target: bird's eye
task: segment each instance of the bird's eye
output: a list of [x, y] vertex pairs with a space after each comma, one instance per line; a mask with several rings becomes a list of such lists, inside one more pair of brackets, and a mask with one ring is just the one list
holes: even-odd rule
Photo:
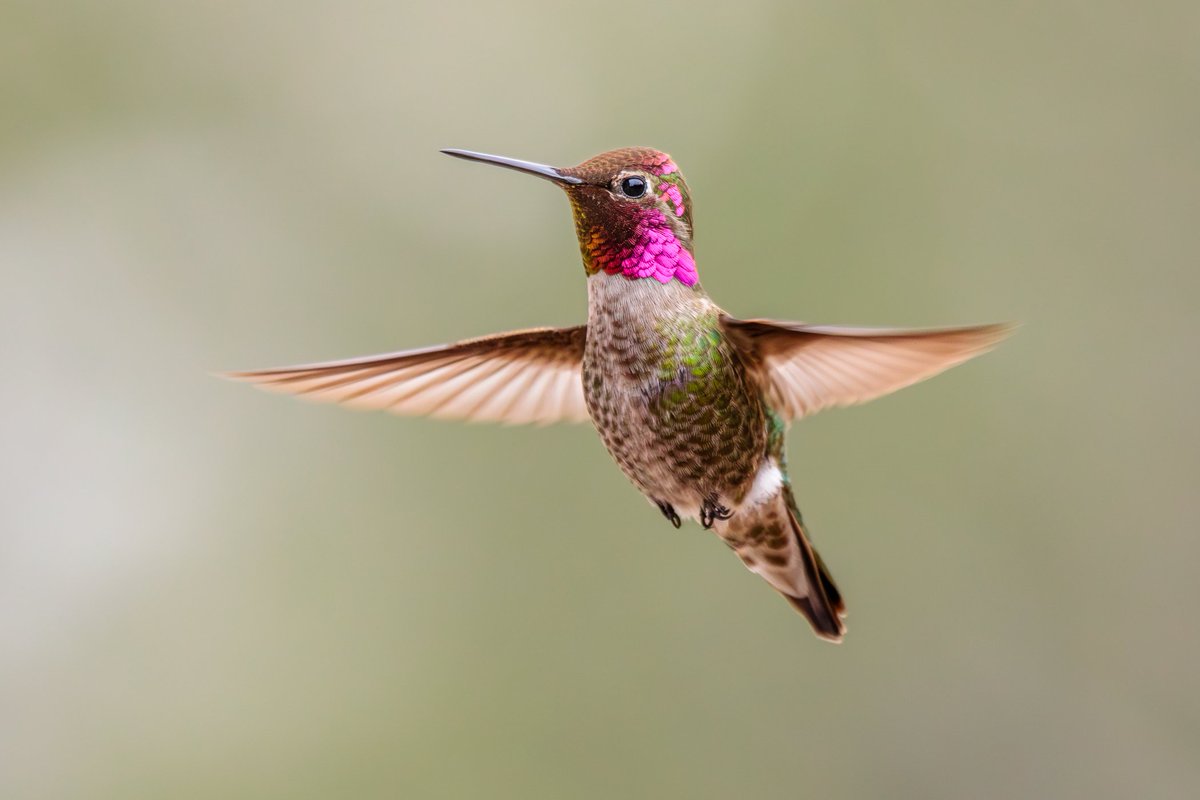
[[627, 176], [620, 181], [620, 189], [621, 193], [630, 198], [639, 198], [646, 194], [647, 184], [644, 178], [636, 176]]

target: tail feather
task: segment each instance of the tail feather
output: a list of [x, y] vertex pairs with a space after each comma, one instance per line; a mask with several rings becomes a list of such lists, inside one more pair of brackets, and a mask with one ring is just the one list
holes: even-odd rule
[[772, 498], [753, 508], [735, 514], [720, 532], [739, 555], [748, 568], [764, 579], [807, 619], [817, 635], [829, 641], [840, 642], [846, 630], [841, 618], [845, 615], [845, 606], [841, 595], [828, 569], [809, 541], [787, 486]]
[[841, 618], [846, 614], [843, 599], [822, 559], [808, 540], [802, 525], [794, 514], [789, 513], [794, 534], [800, 549], [802, 567], [805, 573], [807, 593], [802, 596], [783, 593], [790, 604], [807, 618], [816, 633], [823, 638], [833, 642], [840, 642], [847, 630]]

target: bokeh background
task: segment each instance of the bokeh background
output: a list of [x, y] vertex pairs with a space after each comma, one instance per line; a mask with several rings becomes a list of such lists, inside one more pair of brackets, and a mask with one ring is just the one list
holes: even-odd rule
[[[1194, 2], [741, 2], [720, 11], [692, 3], [186, 3], [5, 0], [0, 9], [0, 342], [0, 796], [7, 798], [1197, 797], [1200, 789], [1197, 303], [1200, 299], [1200, 10]], [[585, 292], [566, 202], [546, 183], [439, 156], [438, 147], [465, 147], [565, 165], [628, 143], [669, 149], [687, 173], [696, 201], [699, 267], [707, 289], [733, 313], [835, 323], [924, 326], [1018, 319], [1024, 327], [996, 353], [881, 402], [806, 419], [789, 436], [801, 506], [850, 603], [850, 636], [829, 647], [716, 540], [692, 525], [677, 533], [625, 483], [588, 426], [531, 429], [473, 426], [354, 413], [265, 394], [211, 377], [210, 372], [365, 354], [584, 318]]]

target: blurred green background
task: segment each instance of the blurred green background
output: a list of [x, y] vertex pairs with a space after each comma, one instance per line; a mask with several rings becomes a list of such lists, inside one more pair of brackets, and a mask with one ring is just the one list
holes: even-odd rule
[[[0, 322], [5, 368], [0, 375], [0, 796], [7, 798], [1196, 797], [1200, 792], [1197, 304], [1200, 297], [1200, 8], [1194, 3], [742, 2], [719, 12], [691, 3], [564, 4], [5, 2], [0, 7]], [[519, 327], [581, 322], [586, 296], [565, 198], [545, 183], [439, 156], [438, 147], [465, 147], [564, 165], [630, 143], [670, 150], [688, 176], [696, 202], [698, 261], [705, 286], [730, 312], [832, 323], [925, 326], [1019, 319], [1020, 333], [992, 355], [871, 406], [819, 415], [792, 429], [793, 473], [807, 521], [848, 598], [850, 635], [841, 648], [825, 644], [715, 538], [692, 525], [677, 533], [623, 480], [589, 427], [501, 428], [355, 414], [215, 380], [209, 372], [374, 353]]]

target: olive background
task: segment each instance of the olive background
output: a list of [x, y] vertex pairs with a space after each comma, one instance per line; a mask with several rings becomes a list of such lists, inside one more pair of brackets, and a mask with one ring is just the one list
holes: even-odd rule
[[[1200, 703], [1197, 304], [1200, 299], [1200, 6], [1183, 2], [742, 2], [719, 9], [696, 3], [209, 2], [3, 0], [0, 18], [0, 793], [5, 798], [1196, 797], [1200, 790]], [[1020, 331], [995, 352], [893, 397], [801, 421], [789, 435], [793, 478], [805, 516], [849, 603], [847, 642], [830, 647], [712, 536], [692, 524], [677, 532], [623, 479], [588, 426], [506, 428], [357, 413], [270, 395], [214, 378], [213, 372], [376, 353], [527, 326], [578, 324], [585, 316], [584, 282], [565, 198], [548, 183], [439, 155], [454, 146], [565, 165], [632, 143], [670, 151], [688, 178], [695, 202], [697, 262], [705, 288], [731, 313], [835, 324], [923, 326], [1018, 320]]]

